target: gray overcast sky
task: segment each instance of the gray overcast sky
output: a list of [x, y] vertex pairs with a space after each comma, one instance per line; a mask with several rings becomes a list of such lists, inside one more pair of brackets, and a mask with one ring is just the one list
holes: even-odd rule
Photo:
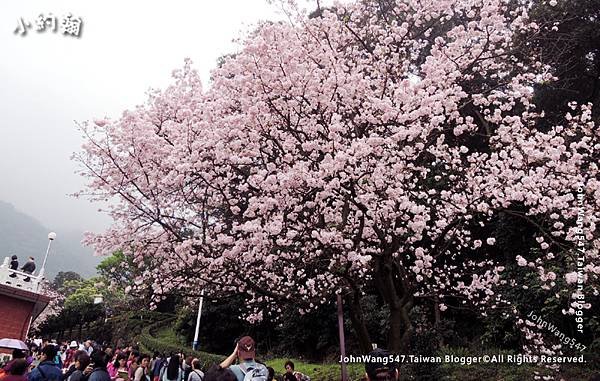
[[[75, 174], [76, 166], [69, 158], [72, 153], [79, 150], [82, 140], [73, 122], [105, 117], [118, 117], [121, 112], [145, 101], [148, 88], [164, 88], [170, 83], [172, 70], [182, 66], [185, 57], [190, 57], [201, 74], [205, 85], [218, 57], [236, 50], [236, 45], [231, 42], [259, 20], [284, 18], [277, 7], [262, 0], [172, 1], [1, 1], [0, 7], [0, 200], [11, 203], [18, 209], [36, 218], [51, 229], [102, 230], [110, 224], [109, 218], [97, 212], [99, 206], [67, 196], [83, 187], [84, 180]], [[32, 22], [41, 13], [59, 16], [70, 12], [84, 21], [80, 39], [49, 31], [37, 32], [33, 24], [24, 37], [13, 33], [21, 17]]]

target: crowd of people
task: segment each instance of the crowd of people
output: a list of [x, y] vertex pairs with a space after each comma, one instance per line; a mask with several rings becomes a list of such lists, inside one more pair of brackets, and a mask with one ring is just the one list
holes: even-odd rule
[[[200, 359], [181, 353], [173, 353], [165, 354], [156, 352], [152, 355], [141, 353], [138, 347], [114, 348], [107, 345], [100, 345], [90, 340], [80, 343], [74, 341], [62, 343], [33, 341], [29, 343], [29, 350], [13, 349], [12, 359], [0, 369], [0, 381], [274, 381], [310, 381], [309, 377], [297, 371], [292, 361], [286, 361], [284, 374], [276, 374], [275, 370], [256, 360], [256, 344], [252, 337], [244, 336], [238, 340], [232, 353], [219, 364], [213, 365], [204, 370]], [[374, 361], [365, 365], [366, 381], [385, 380], [398, 380], [397, 366], [392, 363], [378, 363]], [[379, 349], [372, 353], [373, 358], [389, 358], [389, 353]]]

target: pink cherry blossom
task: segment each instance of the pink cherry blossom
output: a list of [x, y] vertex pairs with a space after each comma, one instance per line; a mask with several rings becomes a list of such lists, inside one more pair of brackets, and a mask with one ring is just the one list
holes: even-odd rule
[[[114, 223], [106, 232], [85, 236], [99, 255], [121, 250], [146, 272], [132, 287], [149, 287], [157, 296], [173, 291], [192, 294], [203, 288], [211, 296], [245, 293], [252, 321], [265, 316], [260, 308], [291, 300], [304, 312], [335, 299], [336, 292], [354, 298], [376, 277], [395, 287], [390, 307], [412, 304], [416, 296], [458, 295], [480, 308], [510, 305], [496, 289], [508, 282], [494, 252], [496, 239], [489, 236], [482, 248], [481, 229], [489, 232], [498, 218], [508, 215], [533, 228], [543, 249], [576, 245], [577, 201], [574, 194], [583, 183], [586, 239], [590, 244], [585, 271], [595, 290], [600, 242], [597, 226], [600, 206], [600, 183], [597, 162], [600, 134], [591, 119], [591, 105], [574, 104], [564, 125], [543, 130], [535, 128], [542, 112], [533, 107], [533, 88], [549, 71], [536, 58], [514, 54], [519, 39], [540, 29], [528, 20], [527, 5], [509, 5], [505, 0], [396, 0], [392, 8], [400, 20], [391, 21], [365, 1], [344, 3], [314, 19], [292, 9], [289, 23], [264, 23], [242, 41], [241, 49], [212, 72], [212, 85], [204, 88], [189, 59], [174, 75], [171, 87], [151, 92], [147, 103], [124, 113], [118, 120], [79, 124], [86, 138], [82, 151], [74, 155], [88, 184], [78, 195], [105, 203]], [[517, 264], [545, 281], [553, 280], [546, 267], [563, 263], [568, 254], [554, 249], [554, 258], [538, 252], [516, 257]], [[554, 277], [573, 279], [563, 268]], [[533, 340], [541, 340], [536, 333], [524, 331]], [[515, 286], [528, 287], [514, 278]]]

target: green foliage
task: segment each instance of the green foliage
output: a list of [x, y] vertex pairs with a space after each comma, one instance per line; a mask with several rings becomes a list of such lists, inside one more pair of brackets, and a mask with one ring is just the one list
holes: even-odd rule
[[[339, 381], [341, 378], [341, 367], [339, 363], [320, 364], [310, 363], [300, 360], [292, 358], [291, 361], [294, 362], [295, 370], [307, 375], [313, 380], [320, 381]], [[360, 363], [354, 363], [349, 365], [348, 363], [347, 370], [350, 381], [356, 381], [361, 380], [364, 376], [364, 364]], [[283, 374], [285, 370], [284, 365], [290, 358], [274, 358], [276, 359], [267, 360], [266, 364], [274, 369], [276, 375]]]
[[131, 258], [124, 255], [122, 251], [115, 251], [112, 255], [107, 257], [96, 267], [98, 274], [112, 286], [117, 288], [124, 289], [129, 285], [131, 285], [133, 277], [133, 271], [136, 270]]
[[[272, 340], [271, 351], [280, 355], [286, 355], [296, 357], [305, 357], [314, 361], [337, 355], [339, 352], [339, 341], [338, 336], [336, 308], [334, 304], [326, 304], [313, 311], [300, 315], [294, 306], [284, 307], [282, 312], [279, 317]], [[347, 347], [354, 349], [356, 347], [351, 345]], [[348, 333], [352, 330], [347, 329]]]
[[[258, 351], [261, 356], [272, 354], [277, 356], [303, 357], [316, 361], [320, 361], [327, 357], [334, 356], [338, 353], [338, 339], [336, 310], [334, 305], [325, 305], [301, 316], [294, 306], [281, 305], [282, 311], [278, 316], [269, 316], [262, 323], [252, 325], [240, 317], [240, 310], [244, 305], [244, 297], [233, 297], [216, 300], [204, 300], [199, 336], [200, 346], [207, 351], [217, 353], [228, 353], [232, 350], [235, 339], [247, 334], [251, 335], [256, 339]], [[183, 337], [185, 343], [192, 343], [197, 314], [197, 306], [184, 306], [179, 308], [174, 328], [178, 335]], [[347, 348], [357, 353], [356, 348], [351, 339]], [[381, 324], [380, 320], [375, 319], [374, 325]], [[347, 327], [347, 332], [351, 332], [351, 328]]]
[[[230, 353], [233, 348], [235, 339], [247, 334], [252, 334], [257, 341], [259, 352], [266, 352], [268, 345], [267, 336], [270, 330], [260, 330], [258, 326], [252, 326], [240, 317], [241, 311], [244, 305], [244, 299], [240, 296], [216, 300], [204, 299], [199, 335], [200, 347], [210, 352], [221, 353]], [[180, 307], [178, 317], [174, 327], [178, 335], [182, 336], [186, 343], [192, 343], [195, 328], [197, 313], [197, 305]]]
[[94, 297], [100, 294], [100, 290], [96, 285], [93, 278], [87, 281], [75, 280], [70, 280], [66, 282], [64, 287], [73, 291], [66, 297], [64, 304], [65, 308], [76, 309], [83, 309], [89, 307], [94, 301]]
[[211, 365], [219, 363], [226, 357], [200, 351], [194, 351], [178, 342], [176, 338], [176, 334], [171, 329], [168, 335], [163, 334], [158, 336], [156, 332], [159, 328], [162, 328], [173, 322], [176, 318], [169, 318], [171, 319], [162, 320], [144, 328], [141, 333], [137, 338], [138, 343], [150, 352], [157, 351], [164, 354], [177, 353], [182, 353], [196, 357], [201, 361], [202, 367], [204, 369], [208, 369]]
[[84, 280], [82, 276], [75, 272], [71, 271], [60, 271], [56, 276], [53, 281], [52, 286], [55, 290], [66, 296], [67, 296], [75, 290], [72, 288], [66, 287], [65, 284], [70, 281], [78, 281], [80, 282]]
[[[361, 302], [361, 306], [365, 323], [370, 334], [371, 341], [381, 347], [387, 346], [387, 338], [389, 330], [389, 307], [381, 300], [379, 296], [374, 294], [376, 291], [372, 290], [370, 294], [363, 295]], [[349, 337], [348, 349], [359, 352], [357, 343], [353, 346], [353, 329], [351, 325], [349, 317], [344, 320], [349, 323], [345, 326]], [[334, 337], [330, 338], [333, 343], [337, 344], [338, 340], [337, 336], [337, 332], [333, 332]], [[331, 324], [337, 327], [337, 320]], [[335, 315], [335, 311], [331, 310], [331, 313]]]
[[[426, 357], [434, 356], [437, 344], [438, 337], [435, 331], [423, 331], [413, 335], [411, 342], [411, 354], [420, 355]], [[418, 363], [412, 363], [408, 365], [408, 371], [415, 377], [412, 379], [421, 381], [430, 380], [436, 380], [440, 379], [441, 371], [441, 365], [436, 363], [420, 362]]]

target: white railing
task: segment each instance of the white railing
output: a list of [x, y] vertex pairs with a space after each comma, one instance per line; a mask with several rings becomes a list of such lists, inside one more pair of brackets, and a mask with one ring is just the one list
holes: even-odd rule
[[43, 276], [30, 274], [17, 270], [10, 269], [10, 257], [5, 257], [4, 261], [0, 267], [0, 284], [7, 285], [17, 288], [32, 292], [41, 292], [41, 283], [43, 279]]

